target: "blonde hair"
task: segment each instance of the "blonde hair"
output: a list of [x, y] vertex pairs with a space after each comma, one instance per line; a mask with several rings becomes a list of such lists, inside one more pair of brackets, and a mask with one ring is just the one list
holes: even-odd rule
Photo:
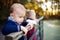
[[36, 18], [36, 14], [34, 10], [27, 10], [27, 17], [30, 18], [35, 19]]
[[20, 8], [21, 10], [26, 11], [25, 7], [21, 4], [19, 3], [14, 3], [10, 8], [10, 13], [12, 13], [16, 8]]

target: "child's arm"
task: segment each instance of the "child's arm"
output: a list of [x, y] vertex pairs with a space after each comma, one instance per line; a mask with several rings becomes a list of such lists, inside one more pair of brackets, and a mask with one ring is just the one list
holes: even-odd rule
[[26, 35], [28, 31], [26, 27], [21, 26], [21, 30], [25, 33], [23, 34]]
[[29, 31], [30, 30], [35, 26], [33, 25], [37, 23], [33, 20], [27, 19], [29, 20], [23, 21], [22, 26], [29, 27]]
[[29, 31], [30, 30], [34, 27], [34, 24], [30, 23], [29, 23], [25, 26], [29, 27]]
[[21, 31], [21, 30], [25, 32], [25, 35], [27, 33], [27, 29], [26, 28], [21, 26], [22, 25], [19, 26], [12, 22], [7, 22], [6, 24], [5, 22], [4, 28], [3, 26], [2, 33], [5, 35], [7, 35], [11, 33]]
[[[2, 33], [5, 35], [7, 35], [14, 32], [18, 32], [18, 27], [16, 24], [9, 22], [7, 23], [5, 23], [4, 27], [3, 25]], [[21, 31], [21, 27], [20, 30], [19, 31]]]
[[35, 24], [36, 25], [37, 24], [36, 20], [31, 20], [30, 19], [26, 20], [28, 23]]

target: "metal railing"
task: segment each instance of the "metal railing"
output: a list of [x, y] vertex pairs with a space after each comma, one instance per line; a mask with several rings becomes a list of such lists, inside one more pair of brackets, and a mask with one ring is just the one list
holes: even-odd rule
[[[32, 36], [31, 36], [29, 40], [32, 40], [35, 35], [37, 36], [37, 40], [43, 40], [43, 19], [44, 17], [42, 17], [44, 16], [40, 17], [39, 21], [40, 20], [38, 25], [35, 26], [35, 31]], [[12, 33], [10, 34], [5, 36], [5, 40], [17, 40], [23, 36], [24, 36], [23, 32], [21, 31], [19, 32]], [[27, 37], [25, 35], [25, 40], [27, 40]], [[25, 27], [28, 29], [29, 29], [29, 27]]]
[[43, 16], [39, 18], [39, 24], [37, 25], [36, 26], [35, 32], [34, 33], [30, 38], [29, 40], [32, 40], [35, 34], [37, 36], [37, 40], [43, 40], [43, 20], [44, 16]]

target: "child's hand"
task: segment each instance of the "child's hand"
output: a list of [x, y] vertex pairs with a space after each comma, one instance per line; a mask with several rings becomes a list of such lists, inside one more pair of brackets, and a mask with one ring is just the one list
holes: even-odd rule
[[21, 26], [21, 30], [26, 34], [23, 35], [26, 35], [28, 31], [25, 27]]
[[30, 27], [30, 31], [33, 27], [33, 24], [29, 23], [28, 25], [27, 23], [27, 27]]

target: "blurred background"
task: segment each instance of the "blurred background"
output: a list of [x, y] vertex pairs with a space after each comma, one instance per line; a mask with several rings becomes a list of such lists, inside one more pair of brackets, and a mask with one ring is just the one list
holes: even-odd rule
[[[10, 6], [14, 3], [20, 3], [24, 5], [26, 9], [34, 9], [37, 15], [37, 17], [44, 16], [46, 17], [44, 18], [48, 20], [49, 19], [60, 19], [60, 0], [0, 0], [0, 25], [6, 20], [9, 15], [9, 10]], [[2, 22], [2, 23], [1, 24], [1, 22]]]
[[[41, 18], [39, 17], [44, 16], [44, 19], [43, 24], [44, 22], [43, 27], [44, 32], [43, 35], [44, 33], [44, 38], [42, 39], [47, 40], [49, 40], [50, 37], [50, 40], [56, 40], [60, 40], [59, 36], [60, 38], [60, 0], [0, 0], [0, 31], [2, 29], [3, 25], [6, 21], [8, 16], [9, 16], [9, 10], [10, 6], [14, 3], [20, 3], [24, 5], [26, 9], [34, 9], [36, 13], [37, 18]], [[49, 33], [52, 33], [52, 35], [49, 35]], [[54, 26], [52, 28], [52, 25], [56, 25]], [[52, 30], [53, 30], [53, 31], [52, 32]], [[54, 35], [54, 33], [55, 33], [55, 34]], [[48, 36], [47, 37], [47, 35], [48, 35]], [[52, 36], [52, 37], [51, 38], [51, 36]], [[56, 38], [57, 39], [55, 39], [55, 38]]]

